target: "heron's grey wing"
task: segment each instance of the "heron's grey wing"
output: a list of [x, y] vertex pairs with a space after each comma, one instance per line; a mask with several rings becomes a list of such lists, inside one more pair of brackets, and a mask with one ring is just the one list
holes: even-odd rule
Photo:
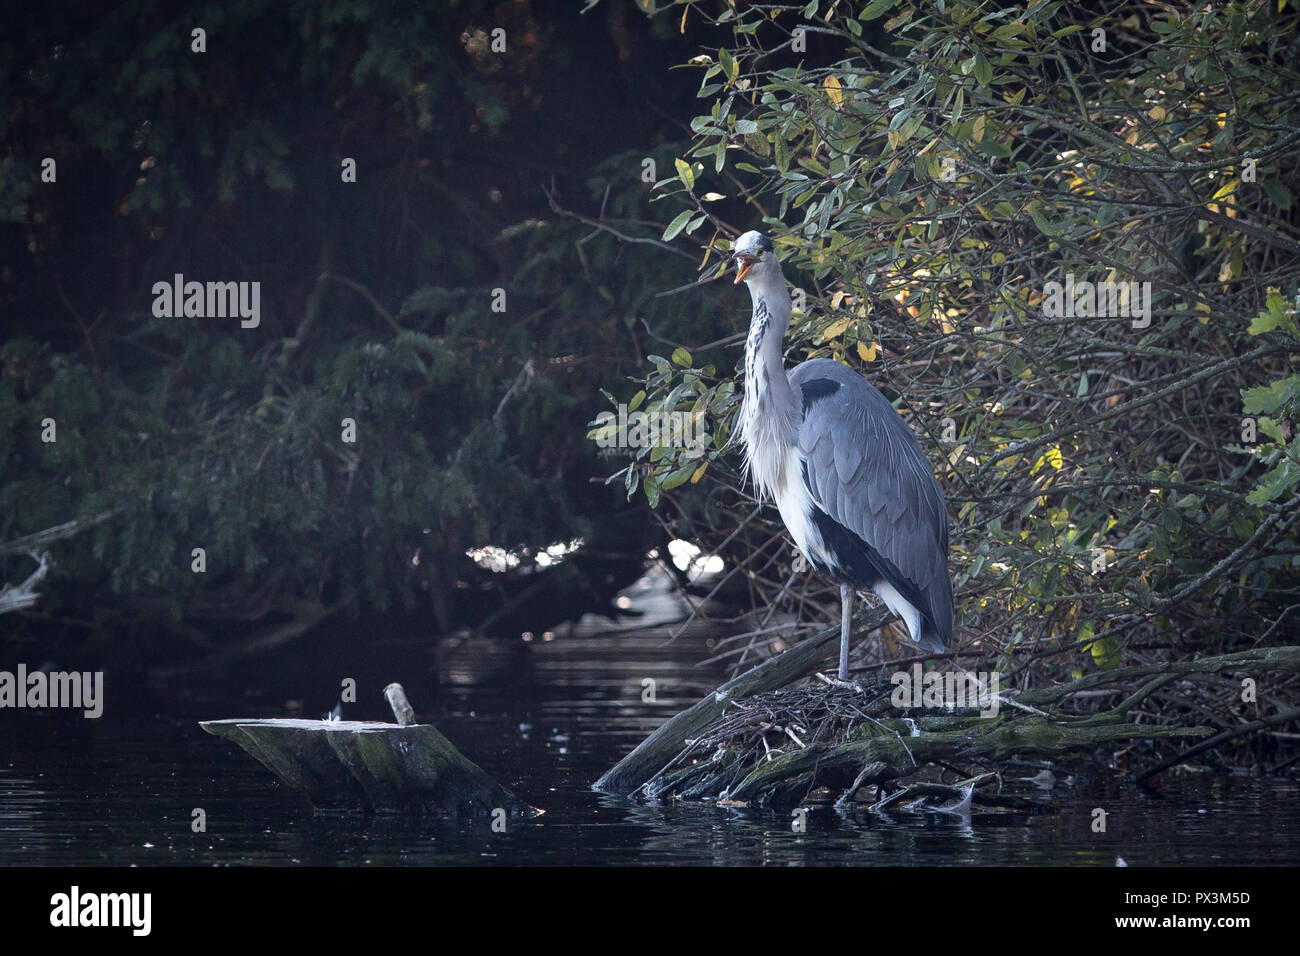
[[805, 484], [814, 501], [832, 519], [855, 534], [886, 562], [881, 568], [891, 584], [920, 609], [946, 647], [952, 628], [952, 592], [947, 566], [948, 542], [947, 515], [942, 495], [930, 465], [909, 427], [885, 397], [861, 376], [840, 363], [829, 360], [816, 360], [799, 365], [791, 374], [791, 384], [804, 401], [804, 416], [798, 438]]

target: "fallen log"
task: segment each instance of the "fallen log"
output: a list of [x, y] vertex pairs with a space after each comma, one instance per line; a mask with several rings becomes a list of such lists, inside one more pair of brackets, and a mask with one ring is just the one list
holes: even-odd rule
[[[987, 721], [998, 725], [982, 733], [978, 727], [947, 731], [929, 730], [916, 737], [889, 734], [833, 745], [810, 746], [755, 767], [724, 799], [786, 805], [773, 790], [791, 778], [814, 772], [825, 775], [837, 770], [854, 772], [857, 787], [882, 783], [910, 776], [923, 764], [939, 759], [986, 758], [996, 760], [1022, 754], [1053, 756], [1125, 740], [1207, 735], [1214, 731], [1206, 727], [1167, 727], [1101, 723], [1093, 726], [1085, 723], [1060, 726], [1033, 715]], [[865, 776], [857, 772], [865, 766], [870, 770]], [[798, 803], [808, 790], [793, 801]]]
[[88, 518], [74, 520], [0, 544], [0, 556], [25, 552], [38, 566], [24, 581], [17, 585], [7, 584], [0, 586], [0, 614], [32, 608], [39, 600], [40, 595], [37, 589], [43, 582], [54, 562], [46, 546], [56, 542], [74, 536], [107, 520], [117, 514], [120, 509], [113, 509]]

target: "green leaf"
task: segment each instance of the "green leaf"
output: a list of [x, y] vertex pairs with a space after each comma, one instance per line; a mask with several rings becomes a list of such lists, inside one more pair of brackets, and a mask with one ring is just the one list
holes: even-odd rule
[[1267, 293], [1266, 308], [1254, 318], [1248, 330], [1251, 335], [1258, 335], [1281, 329], [1300, 339], [1300, 330], [1286, 301], [1275, 288], [1270, 288]]
[[1260, 433], [1280, 444], [1284, 444], [1285, 440], [1281, 425], [1274, 419], [1266, 415], [1260, 415], [1258, 418], [1258, 429]]
[[1091, 642], [1095, 634], [1095, 624], [1090, 620], [1085, 620], [1079, 625], [1076, 636], [1078, 641], [1085, 644]]
[[1282, 379], [1263, 386], [1249, 389], [1243, 391], [1243, 410], [1248, 414], [1266, 414], [1274, 412], [1290, 399], [1300, 393], [1300, 375], [1293, 375], [1286, 379]]
[[1272, 202], [1284, 210], [1290, 210], [1292, 203], [1292, 193], [1286, 185], [1274, 179], [1270, 178], [1264, 181], [1263, 186], [1266, 193]]
[[1267, 310], [1260, 313], [1253, 319], [1247, 331], [1252, 335], [1261, 335], [1271, 331], [1284, 330], [1296, 335], [1300, 334], [1297, 329], [1297, 324], [1293, 317], [1281, 311]]
[[859, 19], [863, 21], [870, 21], [876, 19], [895, 6], [897, 0], [872, 0], [864, 9], [860, 15]]
[[684, 228], [694, 214], [694, 210], [685, 210], [679, 214], [673, 219], [665, 230], [662, 236], [662, 241], [669, 241], [676, 237]]
[[1262, 477], [1258, 485], [1245, 497], [1248, 503], [1258, 506], [1277, 500], [1300, 481], [1300, 467], [1289, 459], [1283, 458], [1276, 467]]
[[1048, 222], [1036, 211], [1031, 211], [1030, 215], [1036, 226], [1042, 234], [1050, 237], [1054, 237], [1059, 234], [1059, 230]]
[[676, 488], [685, 483], [692, 475], [699, 466], [693, 461], [682, 467], [677, 469], [664, 478], [660, 487], [664, 491], [668, 491]]
[[917, 114], [902, 125], [899, 130], [899, 142], [905, 142], [914, 136], [922, 125], [925, 118], [923, 114]]
[[652, 509], [657, 508], [660, 496], [660, 487], [656, 478], [652, 475], [647, 475], [644, 481], [644, 489], [648, 503]]
[[691, 367], [692, 363], [692, 355], [688, 350], [682, 347], [679, 347], [674, 350], [671, 357], [673, 362], [679, 366], [685, 368]]

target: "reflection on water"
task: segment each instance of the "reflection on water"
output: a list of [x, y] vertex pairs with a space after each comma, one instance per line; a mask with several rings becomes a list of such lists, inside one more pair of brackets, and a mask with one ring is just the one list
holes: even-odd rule
[[[632, 629], [615, 630], [595, 621], [528, 642], [466, 642], [438, 657], [379, 644], [334, 648], [313, 646], [309, 657], [332, 674], [377, 672], [359, 679], [361, 689], [403, 679], [417, 708], [484, 768], [547, 813], [494, 835], [487, 819], [444, 820], [316, 815], [300, 796], [283, 788], [243, 752], [199, 730], [197, 717], [287, 716], [280, 703], [296, 691], [267, 676], [262, 696], [233, 706], [238, 690], [211, 687], [207, 697], [187, 697], [170, 713], [127, 713], [112, 704], [130, 690], [109, 686], [105, 717], [94, 722], [58, 712], [6, 711], [0, 721], [0, 863], [149, 865], [332, 864], [615, 864], [1114, 865], [1117, 855], [1131, 864], [1276, 864], [1300, 861], [1300, 841], [1294, 821], [1296, 782], [1201, 775], [1170, 778], [1157, 793], [1114, 782], [1101, 768], [1050, 791], [1022, 790], [1051, 804], [1053, 812], [1030, 816], [1006, 813], [873, 815], [863, 811], [813, 810], [805, 833], [795, 833], [786, 814], [698, 805], [642, 805], [589, 791], [590, 782], [659, 723], [715, 686], [722, 671], [694, 666], [708, 654], [709, 629], [695, 626], [670, 644], [660, 620], [677, 612], [655, 582], [647, 582], [634, 604], [651, 612]], [[1107, 833], [1092, 833], [1092, 808], [1107, 809]], [[207, 833], [191, 832], [192, 810], [206, 810]], [[642, 702], [644, 678], [655, 679], [656, 702]], [[380, 709], [345, 716], [381, 718]]]

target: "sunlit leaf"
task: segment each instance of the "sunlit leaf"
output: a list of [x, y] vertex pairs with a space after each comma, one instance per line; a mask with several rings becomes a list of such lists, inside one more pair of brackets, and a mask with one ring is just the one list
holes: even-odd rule
[[675, 159], [674, 163], [679, 178], [689, 191], [693, 188], [695, 180], [694, 172], [691, 165], [681, 159]]
[[823, 80], [823, 85], [832, 104], [837, 108], [842, 105], [842, 88], [838, 79], [833, 75], [829, 75]]
[[844, 333], [855, 320], [850, 318], [844, 318], [834, 322], [823, 331], [822, 337], [823, 341], [829, 341], [836, 338]]

